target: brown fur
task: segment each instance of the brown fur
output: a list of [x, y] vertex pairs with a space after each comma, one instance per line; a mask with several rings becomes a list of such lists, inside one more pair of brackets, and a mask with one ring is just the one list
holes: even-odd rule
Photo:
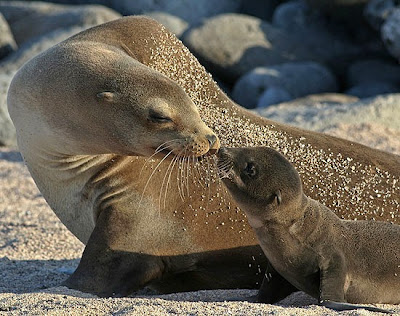
[[[275, 270], [297, 288], [304, 291], [323, 302], [350, 303], [377, 303], [400, 304], [400, 226], [394, 224], [371, 221], [354, 221], [342, 220], [325, 206], [304, 195], [299, 175], [293, 166], [275, 150], [265, 147], [254, 148], [222, 148], [219, 153], [220, 161], [226, 175], [223, 181], [235, 199], [246, 213], [250, 224], [254, 230], [265, 254]], [[259, 301], [269, 301], [268, 293], [273, 291], [269, 276], [264, 280], [259, 297]], [[336, 304], [337, 308], [349, 306], [345, 304]]]
[[[344, 218], [372, 218], [383, 221], [399, 221], [399, 202], [400, 157], [340, 139], [279, 124], [257, 116], [233, 103], [218, 87], [204, 69], [182, 44], [155, 21], [142, 17], [126, 17], [85, 31], [59, 44], [26, 64], [16, 76], [9, 92], [10, 113], [16, 125], [22, 152], [35, 181], [52, 208], [72, 232], [87, 244], [79, 267], [67, 282], [68, 286], [102, 295], [124, 295], [148, 285], [163, 292], [218, 288], [254, 288], [259, 286], [266, 261], [253, 233], [236, 203], [216, 179], [214, 171], [204, 161], [200, 167], [181, 168], [174, 165], [164, 208], [165, 188], [162, 184], [170, 162], [157, 166], [159, 161], [130, 156], [134, 154], [150, 155], [151, 151], [145, 146], [153, 140], [149, 134], [137, 136], [132, 132], [142, 120], [128, 119], [133, 112], [131, 106], [155, 96], [176, 100], [177, 104], [188, 104], [187, 97], [196, 105], [204, 122], [217, 133], [222, 143], [231, 147], [269, 145], [285, 153], [301, 172], [307, 194], [313, 197], [326, 196], [324, 203]], [[116, 95], [101, 95], [96, 99], [97, 93], [114, 89], [122, 92]], [[27, 122], [45, 120], [39, 127], [30, 126]], [[181, 178], [185, 180], [183, 201], [178, 188], [183, 185]], [[196, 126], [199, 122], [187, 121], [181, 126]], [[113, 101], [123, 105], [120, 109], [113, 106]], [[172, 137], [167, 133], [159, 133], [165, 139]], [[196, 117], [182, 114], [185, 119]], [[155, 169], [154, 173], [146, 188], [147, 181]], [[360, 197], [353, 201], [347, 197]]]

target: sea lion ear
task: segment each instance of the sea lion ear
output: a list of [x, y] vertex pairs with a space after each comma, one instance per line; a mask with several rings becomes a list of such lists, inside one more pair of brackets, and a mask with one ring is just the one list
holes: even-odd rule
[[98, 100], [102, 101], [111, 102], [114, 100], [114, 93], [110, 91], [104, 91], [102, 92], [98, 92], [96, 96]]
[[279, 189], [276, 193], [275, 191], [275, 199], [278, 205], [280, 205], [282, 201], [281, 191]]

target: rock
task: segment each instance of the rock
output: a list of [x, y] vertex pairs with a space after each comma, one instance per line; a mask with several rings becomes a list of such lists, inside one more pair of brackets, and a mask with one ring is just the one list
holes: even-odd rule
[[352, 101], [341, 104], [335, 104], [320, 102], [313, 104], [306, 104], [302, 101], [291, 104], [280, 104], [268, 107], [264, 109], [257, 109], [257, 113], [272, 120], [292, 125], [311, 130], [323, 132], [335, 126], [342, 124], [357, 125], [373, 123], [393, 129], [400, 130], [400, 119], [399, 112], [400, 94], [390, 94], [386, 95], [357, 101], [353, 103]]
[[371, 28], [365, 19], [363, 13], [365, 5], [371, 0], [305, 0], [313, 9], [317, 9], [328, 17], [332, 23], [345, 28], [348, 35], [352, 38], [354, 42], [364, 47], [368, 47], [376, 49], [380, 49], [377, 40], [377, 35]]
[[241, 0], [217, 0], [219, 1], [201, 0], [192, 1], [182, 0], [156, 1], [154, 0], [113, 0], [110, 5], [111, 7], [124, 15], [141, 14], [153, 11], [160, 11], [172, 14], [181, 18], [186, 21], [188, 21], [192, 24], [198, 23], [205, 18], [219, 14], [229, 12], [238, 12], [241, 4]]
[[108, 8], [98, 5], [91, 5], [73, 6], [61, 5], [39, 2], [28, 3], [23, 1], [15, 1], [11, 2], [5, 1], [0, 1], [0, 12], [3, 13], [8, 22], [16, 40], [19, 45], [31, 39], [57, 29], [67, 28], [73, 26], [98, 25], [121, 17], [120, 14]]
[[168, 30], [175, 34], [178, 38], [188, 29], [189, 25], [187, 22], [180, 18], [165, 12], [159, 12], [155, 11], [157, 12], [152, 12], [146, 13], [146, 15], [156, 20], [160, 23], [164, 25]]
[[[303, 43], [308, 47], [318, 56], [319, 60], [329, 64], [332, 69], [336, 69], [340, 66], [339, 61], [347, 62], [352, 60], [365, 52], [361, 47], [353, 43], [353, 39], [348, 36], [348, 33], [341, 23], [333, 22], [324, 15], [318, 11], [310, 8], [307, 4], [302, 1], [290, 1], [279, 6], [275, 11], [272, 20], [272, 24], [277, 27], [282, 28], [292, 35], [302, 39]], [[342, 72], [340, 68], [337, 72]], [[342, 68], [346, 68], [345, 64]]]
[[0, 72], [0, 146], [16, 146], [16, 134], [15, 129], [11, 120], [7, 109], [6, 100], [7, 92], [9, 84], [12, 79], [7, 75]]
[[399, 86], [397, 86], [391, 83], [387, 82], [381, 82], [377, 81], [375, 82], [369, 81], [371, 82], [364, 82], [357, 85], [345, 91], [346, 94], [358, 97], [359, 98], [366, 98], [373, 97], [379, 95], [392, 93], [396, 93], [400, 92]]
[[17, 46], [9, 27], [8, 23], [7, 22], [4, 18], [2, 14], [0, 12], [0, 59], [2, 59], [3, 58], [17, 49]]
[[352, 87], [363, 83], [370, 82], [386, 82], [394, 84], [400, 84], [400, 65], [396, 64], [396, 63], [380, 59], [369, 59], [365, 60], [361, 60], [354, 63], [348, 68], [347, 75], [347, 86]]
[[347, 19], [356, 18], [361, 15], [363, 7], [367, 4], [369, 0], [305, 0], [308, 5], [313, 8], [335, 17]]
[[371, 0], [365, 7], [363, 12], [364, 16], [367, 21], [375, 30], [379, 31], [381, 27], [388, 17], [396, 7], [396, 0]]
[[296, 98], [311, 94], [326, 92], [334, 92], [338, 89], [336, 79], [326, 67], [314, 62], [298, 62], [296, 63], [289, 63], [268, 67], [259, 67], [251, 71], [239, 79], [234, 86], [232, 94], [233, 99], [240, 104], [248, 108], [254, 108], [258, 103], [260, 96], [267, 90], [271, 88], [279, 88], [285, 90], [291, 98]]
[[395, 8], [392, 12], [382, 26], [381, 31], [381, 36], [384, 43], [390, 54], [394, 57], [399, 61], [400, 59], [400, 8]]
[[290, 1], [282, 4], [277, 7], [272, 17], [272, 24], [277, 27], [292, 31], [300, 27], [302, 29], [313, 28], [313, 26], [323, 26], [325, 19], [323, 15], [319, 11], [311, 9], [305, 2], [300, 0], [296, 1]]
[[274, 11], [281, 1], [279, 0], [270, 0], [266, 1], [254, 0], [243, 0], [240, 9], [240, 13], [247, 15], [255, 16], [256, 17], [266, 21], [270, 21], [274, 12]]
[[257, 18], [238, 14], [225, 14], [205, 20], [202, 24], [187, 31], [183, 37], [183, 41], [188, 47], [210, 71], [229, 83], [232, 83], [239, 77], [258, 66], [267, 66], [274, 65], [296, 60], [316, 60], [315, 55], [304, 45], [303, 41]]
[[263, 108], [271, 105], [280, 103], [288, 101], [293, 99], [293, 98], [284, 88], [272, 86], [263, 92], [263, 93], [259, 99], [256, 107], [259, 108]]

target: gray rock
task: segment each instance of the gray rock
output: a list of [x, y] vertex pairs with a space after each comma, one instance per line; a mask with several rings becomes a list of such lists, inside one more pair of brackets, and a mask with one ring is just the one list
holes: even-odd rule
[[371, 0], [365, 7], [363, 12], [364, 16], [367, 21], [375, 30], [379, 31], [381, 27], [391, 13], [395, 8], [397, 4], [398, 0]]
[[110, 6], [114, 9], [125, 15], [140, 14], [153, 11], [161, 11], [175, 15], [192, 24], [200, 22], [202, 19], [219, 14], [229, 12], [238, 12], [241, 4], [241, 0], [220, 0], [216, 1], [208, 0], [197, 0], [195, 1], [179, 0], [159, 1], [155, 0], [112, 0]]
[[293, 98], [284, 88], [271, 86], [273, 87], [270, 87], [266, 90], [264, 92], [259, 99], [257, 104], [257, 108], [263, 108], [271, 105], [280, 103], [288, 101], [293, 99]]
[[353, 15], [353, 20], [357, 16], [361, 14], [363, 7], [367, 4], [369, 0], [305, 0], [311, 7], [322, 11], [323, 12], [335, 17], [351, 19]]
[[183, 41], [189, 48], [210, 71], [230, 83], [234, 82], [237, 78], [256, 67], [274, 65], [296, 60], [315, 60], [316, 56], [304, 45], [303, 41], [257, 18], [238, 14], [224, 14], [206, 20], [200, 25], [191, 29], [184, 34]]
[[381, 31], [381, 36], [384, 43], [390, 54], [398, 60], [400, 60], [400, 8], [395, 8], [392, 12], [382, 26]]
[[292, 98], [296, 98], [311, 94], [326, 92], [334, 92], [338, 89], [336, 79], [326, 67], [314, 62], [301, 62], [296, 63], [289, 63], [268, 67], [260, 67], [251, 71], [239, 79], [234, 86], [232, 94], [233, 99], [240, 104], [248, 108], [255, 108], [260, 97], [264, 92], [272, 87], [278, 87], [286, 91]]
[[9, 27], [8, 23], [7, 22], [4, 18], [2, 14], [0, 12], [0, 59], [1, 59], [11, 53], [17, 49], [17, 46]]
[[396, 64], [396, 63], [379, 59], [368, 59], [355, 62], [348, 68], [347, 75], [347, 84], [349, 87], [358, 85], [362, 83], [371, 82], [386, 82], [395, 84], [400, 84], [400, 65]]
[[373, 97], [379, 95], [392, 93], [396, 93], [400, 92], [399, 86], [397, 86], [391, 83], [387, 82], [375, 82], [369, 81], [371, 82], [367, 82], [361, 83], [345, 91], [346, 94], [358, 97], [359, 98], [366, 98]]
[[308, 47], [323, 61], [330, 64], [336, 68], [339, 60], [351, 60], [363, 52], [362, 48], [353, 43], [353, 39], [349, 38], [347, 30], [343, 28], [342, 24], [330, 21], [327, 17], [318, 11], [312, 9], [303, 1], [292, 1], [282, 4], [275, 11], [272, 20], [272, 24], [277, 27], [284, 29], [292, 35], [302, 39], [303, 43]]
[[266, 1], [254, 0], [243, 0], [240, 9], [240, 13], [247, 15], [249, 15], [254, 16], [266, 21], [270, 21], [274, 12], [275, 8], [282, 2], [279, 0], [270, 0]]
[[0, 1], [0, 12], [3, 13], [8, 22], [18, 44], [24, 43], [28, 40], [52, 31], [73, 26], [95, 25], [107, 22], [122, 17], [119, 13], [100, 5], [87, 5], [77, 6], [59, 5], [39, 2], [27, 3], [23, 1], [12, 1], [14, 2]]
[[310, 27], [311, 29], [314, 25], [318, 26], [322, 26], [324, 23], [324, 16], [320, 12], [316, 10], [312, 10], [305, 2], [301, 0], [291, 1], [282, 4], [277, 7], [272, 17], [272, 25], [291, 31], [295, 30], [300, 27], [302, 29]]
[[188, 29], [189, 25], [187, 22], [180, 18], [165, 12], [159, 12], [155, 11], [157, 12], [150, 12], [146, 13], [146, 15], [154, 19], [165, 26], [168, 30], [175, 34], [178, 38]]
[[9, 84], [11, 80], [10, 76], [3, 74], [0, 69], [0, 146], [16, 146], [16, 136], [15, 129], [10, 118], [7, 108], [6, 101], [7, 92]]

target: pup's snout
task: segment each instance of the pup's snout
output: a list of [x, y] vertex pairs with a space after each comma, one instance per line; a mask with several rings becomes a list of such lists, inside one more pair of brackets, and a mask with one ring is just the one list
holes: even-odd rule
[[230, 160], [232, 156], [231, 157], [230, 149], [225, 147], [220, 147], [216, 155], [219, 161], [228, 159]]

